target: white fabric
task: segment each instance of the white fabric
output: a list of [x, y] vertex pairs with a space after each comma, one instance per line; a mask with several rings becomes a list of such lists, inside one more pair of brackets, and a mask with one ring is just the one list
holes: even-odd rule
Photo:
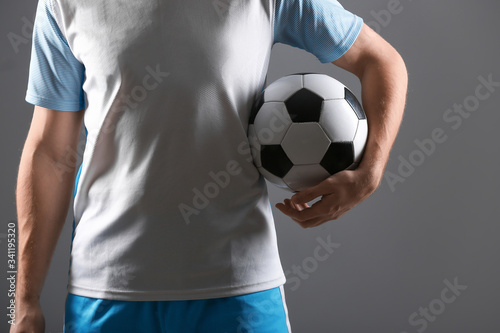
[[[59, 1], [64, 18], [60, 25], [77, 59], [84, 63], [87, 77], [84, 87], [89, 103], [85, 116], [88, 137], [75, 202], [75, 218], [77, 222], [73, 244], [69, 292], [89, 297], [132, 300], [162, 300], [208, 298], [247, 293], [275, 287], [285, 282], [278, 255], [275, 232], [264, 182], [251, 162], [249, 151], [238, 147], [247, 143], [245, 131], [253, 96], [263, 85], [273, 38], [271, 26], [271, 2], [263, 4], [257, 1], [237, 2], [224, 12], [217, 11], [212, 1], [112, 1], [113, 6], [106, 1]], [[221, 186], [213, 179], [212, 174], [219, 174]], [[205, 190], [211, 198], [201, 199]]]
[[[68, 292], [82, 296], [123, 300], [157, 300], [196, 299], [237, 295], [269, 289], [283, 284], [285, 279], [280, 263], [272, 214], [264, 181], [252, 161], [246, 133], [251, 105], [263, 87], [274, 37], [274, 0], [268, 0], [177, 0], [106, 1], [90, 0], [41, 0], [35, 25], [34, 48], [27, 99], [31, 103], [60, 110], [75, 111], [83, 106], [76, 87], [82, 81], [86, 104], [84, 123], [87, 131], [87, 140], [76, 191], [74, 209], [76, 226], [72, 246]], [[345, 52], [357, 35], [356, 29], [348, 27], [349, 35], [337, 37], [342, 48], [335, 51], [334, 58]], [[73, 95], [74, 102], [57, 107], [58, 95]], [[359, 26], [359, 19], [334, 5], [353, 26]]]

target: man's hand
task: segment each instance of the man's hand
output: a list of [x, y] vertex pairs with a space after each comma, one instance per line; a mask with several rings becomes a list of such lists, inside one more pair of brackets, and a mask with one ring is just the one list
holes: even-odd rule
[[[297, 193], [290, 199], [276, 205], [278, 209], [305, 228], [317, 226], [327, 221], [337, 219], [369, 196], [379, 185], [401, 122], [405, 104], [408, 78], [404, 61], [394, 48], [365, 24], [356, 40], [349, 50], [341, 57], [332, 63], [356, 75], [360, 80], [362, 88], [362, 100], [368, 123], [368, 137], [362, 161], [357, 169], [352, 171], [347, 170], [338, 173], [328, 178], [320, 184]], [[307, 203], [321, 195], [321, 199], [310, 207]]]
[[[275, 207], [288, 216], [304, 228], [309, 228], [318, 226], [328, 221], [338, 219], [355, 206], [374, 192], [380, 182], [381, 177], [369, 171], [359, 169], [355, 170], [346, 170], [333, 175], [314, 187], [309, 188], [293, 195], [290, 199], [285, 199], [284, 203], [278, 203]], [[306, 204], [318, 197], [322, 198], [311, 206]]]

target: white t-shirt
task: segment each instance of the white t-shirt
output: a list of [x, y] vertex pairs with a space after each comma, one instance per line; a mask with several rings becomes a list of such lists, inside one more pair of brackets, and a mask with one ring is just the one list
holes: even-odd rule
[[302, 48], [314, 54], [322, 63], [331, 62], [346, 52], [357, 37], [363, 20], [345, 10], [334, 0], [138, 0], [40, 0], [35, 23], [30, 75], [26, 100], [35, 105], [62, 111], [77, 111], [85, 108], [84, 124], [87, 134], [82, 163], [75, 184], [74, 223], [68, 292], [82, 296], [123, 300], [170, 300], [210, 298], [237, 295], [273, 288], [285, 282], [278, 253], [275, 229], [265, 183], [252, 161], [246, 133], [252, 104], [263, 89], [272, 45], [279, 42]]

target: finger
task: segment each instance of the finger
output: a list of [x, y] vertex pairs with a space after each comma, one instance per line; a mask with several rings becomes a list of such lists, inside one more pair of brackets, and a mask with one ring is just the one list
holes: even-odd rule
[[326, 200], [320, 200], [315, 203], [310, 207], [307, 203], [303, 204], [295, 204], [289, 199], [285, 199], [283, 203], [279, 203], [275, 205], [281, 212], [293, 219], [297, 223], [313, 219], [324, 216], [331, 212], [330, 205]]
[[330, 205], [326, 200], [321, 199], [313, 204], [313, 205], [302, 210], [291, 209], [288, 213], [290, 217], [297, 219], [299, 221], [305, 221], [316, 218], [321, 217], [328, 215], [331, 210]]
[[285, 213], [285, 212], [287, 208], [283, 203], [278, 203], [274, 206], [282, 212]]
[[277, 204], [276, 206], [282, 213], [290, 218], [290, 219], [299, 224], [301, 223], [301, 221], [293, 217], [293, 210], [292, 210], [284, 205], [282, 204]]
[[307, 203], [303, 203], [305, 204], [296, 204], [296, 208], [300, 211], [301, 211], [310, 207]]
[[302, 205], [296, 205], [292, 204], [290, 199], [285, 199], [283, 203], [278, 203], [274, 206], [278, 209], [284, 214], [288, 216], [298, 223], [300, 221], [295, 217], [294, 217], [296, 213], [304, 209], [308, 208], [310, 207], [306, 204]]
[[295, 211], [296, 212], [297, 211], [291, 203], [292, 202], [288, 199], [286, 199], [285, 198], [284, 203], [278, 203], [274, 206], [278, 209], [284, 214], [290, 217], [292, 217]]
[[284, 202], [284, 204], [290, 208], [291, 208], [297, 211], [301, 211], [307, 208], [309, 208], [309, 206], [307, 203], [303, 204], [297, 204], [293, 203], [290, 199], [285, 199]]
[[304, 226], [304, 228], [311, 228], [316, 227], [330, 221], [336, 220], [340, 218], [347, 213], [350, 209], [344, 209], [344, 210], [336, 212], [334, 215], [325, 217], [314, 218], [309, 220], [296, 222]]
[[291, 203], [289, 204], [298, 211], [301, 211], [309, 207], [310, 206], [306, 203], [298, 203], [300, 204], [294, 203], [290, 200], [287, 200]]
[[316, 185], [303, 190], [295, 194], [291, 198], [292, 202], [296, 204], [304, 204], [309, 202], [320, 196], [325, 195], [323, 194], [328, 194], [332, 191], [331, 186], [331, 180], [327, 179]]
[[292, 203], [290, 199], [285, 199], [284, 202], [287, 207], [293, 210], [298, 210], [295, 204]]
[[295, 210], [288, 200], [286, 200], [287, 205], [280, 203], [275, 206], [283, 213], [291, 218], [295, 222], [303, 228], [311, 228], [316, 227], [325, 223], [329, 221], [338, 219], [346, 213], [349, 209], [339, 212], [332, 216], [333, 215], [320, 216], [308, 219], [304, 219], [296, 217], [299, 212]]

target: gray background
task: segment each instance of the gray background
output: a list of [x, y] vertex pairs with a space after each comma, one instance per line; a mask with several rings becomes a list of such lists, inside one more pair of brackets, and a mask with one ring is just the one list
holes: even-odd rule
[[[500, 271], [497, 258], [500, 248], [498, 218], [498, 138], [500, 87], [455, 129], [443, 119], [447, 109], [472, 99], [481, 76], [500, 82], [498, 24], [499, 3], [493, 0], [451, 1], [401, 0], [397, 14], [377, 19], [377, 13], [390, 7], [394, 1], [382, 0], [345, 1], [344, 6], [360, 16], [398, 49], [406, 61], [410, 80], [407, 108], [402, 126], [386, 170], [397, 176], [401, 159], [425, 157], [403, 181], [392, 185], [385, 178], [376, 193], [341, 219], [314, 229], [303, 230], [275, 209], [275, 215], [283, 268], [291, 271], [294, 265], [302, 267], [303, 275], [288, 275], [296, 281], [285, 286], [293, 332], [455, 332], [499, 332], [498, 310]], [[15, 184], [20, 155], [32, 116], [32, 106], [24, 102], [30, 51], [30, 31], [23, 31], [23, 17], [31, 21], [36, 8], [36, 1], [1, 1], [0, 26], [1, 176], [0, 266], [5, 277], [7, 269], [7, 222], [15, 220]], [[61, 332], [67, 275], [72, 221], [70, 212], [48, 274], [42, 296], [47, 332]], [[277, 44], [273, 50], [268, 76], [268, 83], [290, 73], [312, 71], [332, 75], [353, 89], [359, 97], [360, 87], [354, 76], [329, 64], [321, 64], [311, 55], [301, 50]], [[441, 128], [447, 139], [428, 155], [419, 154], [415, 140], [429, 139], [436, 128]], [[314, 250], [319, 244], [317, 236], [341, 244], [325, 261], [314, 259]], [[0, 281], [0, 331], [7, 332], [7, 283], [4, 277]], [[441, 303], [441, 292], [446, 286], [445, 281], [454, 282], [467, 286], [450, 304]], [[426, 327], [409, 323], [409, 316], [430, 305], [436, 315], [428, 320]], [[270, 186], [272, 205], [288, 196], [286, 192]], [[15, 48], [8, 39], [9, 32], [28, 42]]]

